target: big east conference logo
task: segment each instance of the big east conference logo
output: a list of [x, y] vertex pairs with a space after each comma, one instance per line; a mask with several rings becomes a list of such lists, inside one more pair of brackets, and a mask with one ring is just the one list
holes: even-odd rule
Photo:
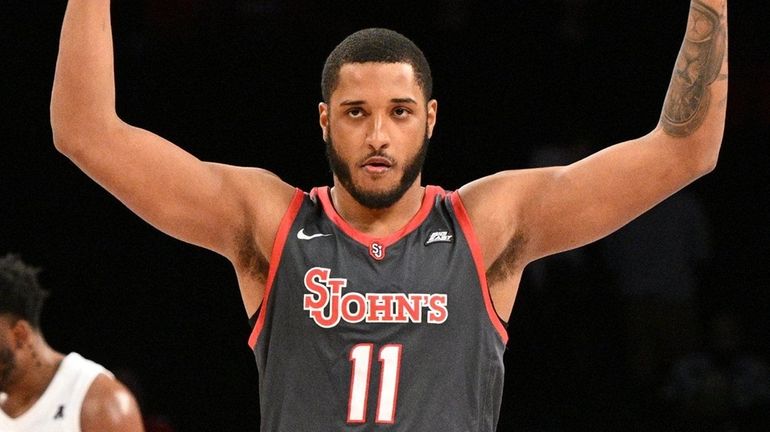
[[365, 322], [370, 323], [419, 323], [440, 324], [445, 322], [448, 316], [447, 294], [408, 293], [368, 293], [348, 292], [343, 295], [342, 291], [347, 285], [347, 278], [330, 278], [331, 270], [327, 268], [315, 267], [307, 271], [304, 278], [304, 284], [310, 294], [304, 294], [304, 308], [317, 325], [324, 328], [335, 327], [341, 320], [351, 323]]

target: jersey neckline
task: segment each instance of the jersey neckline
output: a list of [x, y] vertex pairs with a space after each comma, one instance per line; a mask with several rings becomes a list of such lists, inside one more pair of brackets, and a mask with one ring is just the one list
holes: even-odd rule
[[383, 237], [377, 237], [369, 235], [359, 231], [342, 218], [334, 207], [331, 200], [329, 187], [325, 186], [314, 188], [310, 195], [315, 194], [319, 199], [322, 205], [324, 212], [335, 225], [347, 235], [356, 241], [368, 247], [374, 243], [378, 243], [385, 247], [392, 245], [416, 229], [426, 219], [432, 208], [434, 200], [437, 195], [442, 196], [446, 193], [442, 188], [438, 186], [429, 185], [424, 187], [424, 194], [420, 208], [415, 214], [402, 228], [387, 236]]
[[62, 358], [51, 380], [35, 402], [23, 412], [17, 416], [13, 417], [0, 408], [0, 414], [2, 414], [16, 426], [21, 427], [28, 421], [33, 421], [39, 417], [37, 413], [45, 406], [50, 404], [49, 400], [55, 388], [59, 385], [59, 381], [63, 380], [64, 373], [63, 372], [78, 354], [74, 353], [69, 353]]

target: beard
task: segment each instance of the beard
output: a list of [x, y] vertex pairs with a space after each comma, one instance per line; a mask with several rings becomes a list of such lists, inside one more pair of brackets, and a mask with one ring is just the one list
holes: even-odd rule
[[[326, 155], [332, 172], [339, 180], [341, 184], [359, 204], [370, 209], [384, 209], [390, 207], [400, 199], [413, 184], [421, 172], [426, 158], [430, 140], [427, 133], [427, 124], [422, 144], [416, 155], [410, 160], [406, 161], [401, 178], [397, 184], [389, 190], [379, 191], [366, 191], [359, 187], [353, 182], [350, 167], [341, 157], [335, 148], [331, 135], [331, 129], [329, 128], [326, 144]], [[389, 158], [383, 151], [373, 151], [361, 160], [377, 156]]]
[[16, 360], [13, 351], [5, 346], [4, 348], [0, 349], [0, 392], [5, 392], [10, 382], [10, 377], [16, 368]]

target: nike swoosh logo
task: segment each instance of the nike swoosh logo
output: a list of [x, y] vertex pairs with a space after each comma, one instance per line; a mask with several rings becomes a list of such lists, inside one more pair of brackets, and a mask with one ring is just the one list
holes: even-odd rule
[[319, 233], [310, 235], [304, 233], [304, 228], [297, 233], [297, 238], [301, 240], [311, 240], [316, 238], [323, 237], [332, 236], [332, 234]]

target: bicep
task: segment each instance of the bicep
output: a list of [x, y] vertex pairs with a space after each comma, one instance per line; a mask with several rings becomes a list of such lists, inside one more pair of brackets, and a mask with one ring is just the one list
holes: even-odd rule
[[608, 235], [684, 186], [695, 178], [694, 170], [677, 148], [678, 142], [650, 135], [612, 146], [568, 166], [508, 171], [479, 180], [464, 187], [463, 199], [471, 203], [468, 211], [475, 223], [483, 249], [487, 251], [487, 266], [516, 238], [519, 248], [517, 259], [523, 265], [542, 257], [582, 246]]
[[[121, 122], [78, 150], [67, 154], [82, 170], [144, 220], [173, 237], [228, 255], [234, 233], [249, 215], [248, 194], [270, 188], [261, 186], [276, 183], [279, 188], [282, 183], [274, 176], [262, 170], [240, 168], [203, 162], [165, 139], [148, 131]], [[244, 183], [252, 183], [252, 187], [242, 191]]]
[[677, 147], [680, 143], [674, 140], [648, 136], [614, 145], [571, 165], [544, 170], [532, 182], [539, 190], [531, 195], [535, 198], [523, 204], [521, 228], [529, 239], [531, 259], [583, 246], [610, 234], [677, 191], [696, 178], [695, 171]]

